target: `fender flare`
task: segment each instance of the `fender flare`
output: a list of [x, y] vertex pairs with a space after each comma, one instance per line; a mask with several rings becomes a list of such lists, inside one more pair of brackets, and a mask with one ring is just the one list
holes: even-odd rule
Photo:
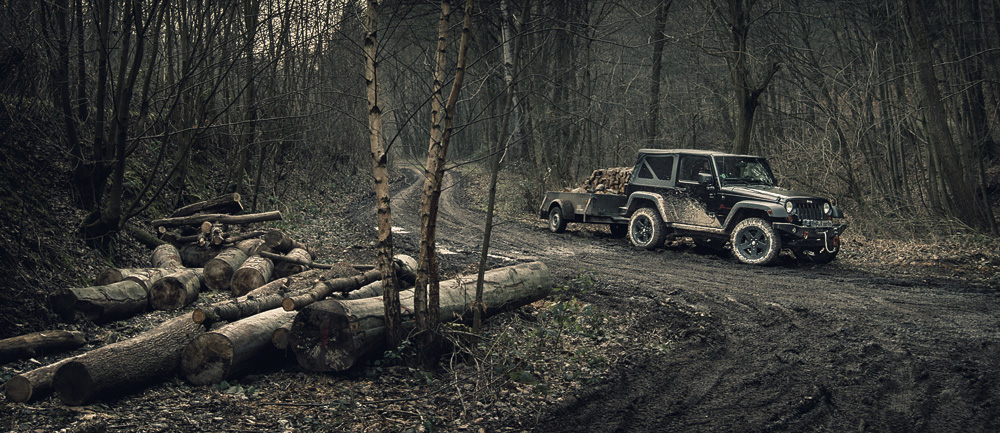
[[723, 225], [727, 231], [732, 229], [732, 227], [742, 219], [733, 218], [742, 212], [746, 210], [763, 212], [772, 218], [786, 219], [789, 216], [782, 205], [776, 203], [753, 201], [744, 201], [736, 203], [728, 214]]
[[631, 217], [632, 214], [641, 207], [640, 203], [644, 201], [649, 201], [655, 203], [655, 207], [662, 221], [666, 221], [664, 209], [664, 200], [662, 195], [648, 192], [637, 191], [630, 195], [625, 207], [626, 211], [622, 216], [627, 217]]
[[575, 221], [575, 211], [571, 202], [563, 199], [554, 199], [543, 209], [542, 219], [548, 219], [549, 212], [553, 206], [557, 205], [560, 207], [563, 218], [564, 221], [569, 222]]

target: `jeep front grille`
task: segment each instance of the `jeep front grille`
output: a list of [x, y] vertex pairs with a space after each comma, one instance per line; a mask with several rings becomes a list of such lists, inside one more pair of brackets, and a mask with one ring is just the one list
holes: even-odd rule
[[794, 202], [795, 209], [792, 213], [798, 216], [800, 220], [820, 220], [825, 219], [823, 212], [823, 207], [821, 202], [814, 201], [810, 203], [804, 201], [800, 202]]

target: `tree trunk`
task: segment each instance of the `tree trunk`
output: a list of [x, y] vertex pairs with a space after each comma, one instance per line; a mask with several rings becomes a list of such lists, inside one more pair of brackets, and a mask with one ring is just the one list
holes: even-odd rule
[[146, 310], [148, 305], [148, 296], [146, 286], [134, 280], [126, 280], [107, 285], [81, 288], [62, 289], [50, 296], [49, 302], [53, 312], [61, 316], [64, 321], [71, 322], [84, 318], [95, 322], [105, 322], [134, 316]]
[[52, 330], [32, 333], [0, 340], [0, 363], [15, 359], [33, 356], [37, 354], [75, 348], [83, 345], [86, 341], [84, 334], [78, 331]]
[[249, 367], [260, 354], [272, 348], [271, 338], [275, 330], [285, 324], [290, 323], [297, 313], [276, 308], [226, 325], [214, 331], [208, 332], [199, 336], [186, 346], [181, 357], [181, 371], [187, 381], [196, 385], [204, 385], [217, 383], [230, 378]]
[[181, 350], [195, 338], [205, 332], [204, 327], [191, 321], [186, 314], [166, 321], [154, 328], [130, 339], [98, 348], [70, 360], [57, 369], [52, 382], [63, 403], [70, 405], [83, 405], [103, 396], [120, 393], [172, 373], [177, 369]]
[[204, 276], [206, 288], [210, 290], [226, 290], [230, 289], [231, 282], [233, 275], [238, 268], [247, 260], [248, 256], [244, 251], [238, 248], [232, 247], [221, 252], [204, 265]]
[[192, 320], [196, 323], [202, 324], [208, 327], [217, 322], [236, 320], [254, 315], [269, 310], [280, 307], [282, 302], [290, 288], [290, 279], [282, 278], [261, 286], [236, 299], [216, 303], [208, 307], [194, 310], [192, 314]]
[[102, 286], [116, 283], [127, 280], [135, 281], [141, 285], [147, 290], [151, 287], [153, 283], [176, 270], [176, 268], [171, 269], [165, 268], [129, 269], [121, 269], [109, 268], [98, 274], [94, 282], [95, 286]]
[[235, 247], [243, 251], [249, 257], [257, 255], [262, 251], [269, 251], [263, 239], [248, 239], [246, 240], [240, 241], [235, 244]]
[[242, 296], [252, 290], [264, 285], [272, 279], [274, 266], [271, 260], [258, 256], [251, 256], [234, 272], [231, 284], [231, 288], [235, 296]]
[[[377, 299], [342, 300], [330, 299], [315, 303], [303, 309], [294, 321], [289, 339], [289, 344], [300, 366], [311, 371], [342, 371], [351, 367], [360, 359], [377, 353], [385, 344], [383, 304]], [[546, 296], [550, 288], [550, 274], [545, 264], [540, 261], [492, 270], [486, 273], [483, 298], [489, 314], [511, 307], [525, 304]], [[450, 320], [456, 318], [468, 318], [476, 287], [476, 276], [470, 275], [441, 283], [441, 305], [439, 320]], [[405, 326], [413, 327], [413, 290], [401, 292], [402, 312]]]
[[197, 226], [207, 221], [233, 225], [248, 224], [253, 223], [282, 220], [280, 210], [260, 213], [241, 215], [215, 214], [203, 214], [161, 219], [150, 221], [154, 227], [174, 227], [188, 225], [193, 226]]
[[168, 311], [182, 308], [196, 300], [203, 285], [204, 276], [202, 267], [178, 271], [155, 282], [149, 291], [149, 304], [154, 309]]
[[15, 376], [4, 383], [5, 392], [6, 398], [10, 401], [18, 403], [26, 403], [43, 398], [51, 393], [53, 389], [53, 378], [56, 372], [60, 367], [82, 355], [67, 358], [51, 364]]
[[658, 5], [654, 23], [654, 30], [652, 36], [653, 45], [652, 64], [650, 79], [650, 97], [648, 115], [647, 145], [653, 145], [657, 139], [658, 133], [660, 98], [660, 86], [662, 67], [662, 57], [666, 39], [665, 28], [667, 16], [673, 0], [660, 0]]
[[316, 283], [309, 291], [286, 298], [282, 301], [282, 305], [286, 311], [290, 311], [300, 309], [310, 304], [323, 299], [335, 292], [346, 293], [360, 288], [382, 278], [381, 272], [377, 270], [372, 270], [353, 277], [342, 278], [329, 281], [323, 281]]
[[172, 218], [188, 216], [193, 214], [207, 212], [229, 214], [237, 214], [243, 211], [243, 207], [241, 203], [241, 196], [237, 193], [233, 193], [211, 199], [195, 203], [177, 209], [169, 216]]
[[[272, 251], [283, 253], [287, 253], [292, 250], [297, 248], [302, 249], [309, 250], [309, 248], [287, 236], [282, 230], [272, 229], [267, 232], [264, 236], [264, 242], [266, 247]], [[309, 258], [313, 258], [311, 254]]]
[[163, 244], [154, 249], [151, 255], [151, 263], [153, 268], [165, 268], [170, 269], [184, 267], [178, 250], [175, 246], [168, 244]]
[[183, 265], [190, 268], [202, 268], [213, 258], [219, 253], [218, 249], [211, 246], [202, 246], [195, 243], [184, 244], [180, 249], [180, 254]]

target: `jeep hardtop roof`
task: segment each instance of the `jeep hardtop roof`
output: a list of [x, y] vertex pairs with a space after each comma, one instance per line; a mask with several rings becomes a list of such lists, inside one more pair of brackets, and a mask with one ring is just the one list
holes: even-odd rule
[[638, 149], [638, 155], [650, 154], [653, 155], [676, 154], [698, 155], [703, 156], [732, 156], [747, 157], [760, 158], [760, 156], [754, 155], [742, 155], [716, 151], [697, 149]]

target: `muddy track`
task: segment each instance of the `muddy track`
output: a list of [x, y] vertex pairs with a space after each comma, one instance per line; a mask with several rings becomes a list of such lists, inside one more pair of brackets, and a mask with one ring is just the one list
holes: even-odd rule
[[[649, 252], [632, 248], [627, 241], [573, 227], [563, 234], [552, 234], [539, 224], [503, 223], [494, 228], [492, 253], [497, 264], [531, 260], [545, 260], [558, 279], [569, 279], [587, 270], [597, 274], [603, 285], [586, 300], [616, 310], [644, 311], [643, 319], [635, 324], [635, 334], [661, 333], [673, 339], [667, 350], [652, 350], [623, 354], [612, 379], [551, 409], [538, 426], [538, 431], [990, 431], [1000, 426], [1000, 298], [995, 287], [943, 279], [920, 279], [876, 274], [834, 263], [824, 266], [802, 265], [789, 259], [768, 267], [745, 266], [724, 255], [697, 253], [682, 247]], [[455, 263], [457, 269], [474, 262], [481, 241], [483, 214], [467, 208], [461, 176], [448, 173], [441, 201], [438, 244], [443, 251], [442, 264]], [[395, 222], [404, 233], [403, 249], [419, 241], [417, 219], [422, 181], [421, 172], [405, 170], [407, 187], [396, 193], [393, 201]]]

